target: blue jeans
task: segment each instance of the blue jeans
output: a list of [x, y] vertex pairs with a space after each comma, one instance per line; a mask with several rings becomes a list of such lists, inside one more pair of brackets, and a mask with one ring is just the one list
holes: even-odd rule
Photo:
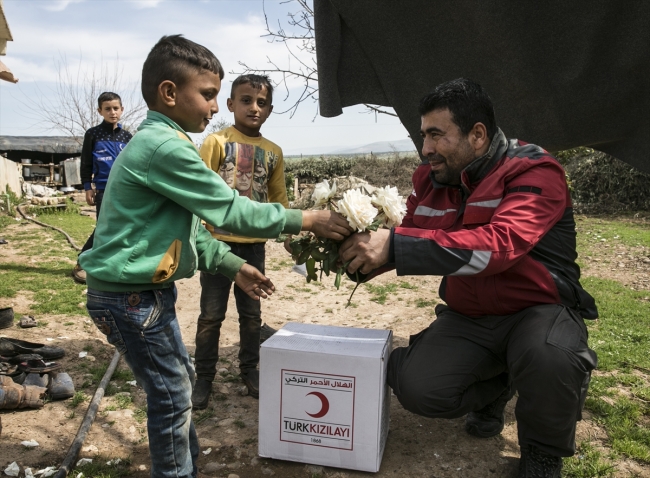
[[89, 288], [87, 296], [87, 308], [90, 316], [99, 330], [107, 336], [107, 340], [120, 352], [147, 396], [147, 406], [149, 445], [151, 460], [151, 478], [186, 478], [195, 476], [199, 447], [196, 433], [191, 417], [191, 396], [194, 379], [194, 370], [183, 342], [175, 311], [176, 289], [173, 285], [171, 288], [129, 293], [104, 292]]
[[[200, 314], [197, 325], [195, 360], [197, 379], [210, 381], [214, 380], [218, 358], [218, 348], [221, 324], [225, 319], [232, 281], [221, 274], [211, 274], [202, 272], [200, 278], [202, 288], [200, 302]], [[261, 322], [261, 301], [253, 300], [235, 284], [234, 291], [239, 318], [240, 330], [240, 337], [239, 364], [241, 372], [245, 374], [249, 371], [256, 369], [259, 362], [260, 334]], [[240, 243], [228, 242], [232, 253], [240, 257], [264, 274], [265, 268], [265, 243]]]

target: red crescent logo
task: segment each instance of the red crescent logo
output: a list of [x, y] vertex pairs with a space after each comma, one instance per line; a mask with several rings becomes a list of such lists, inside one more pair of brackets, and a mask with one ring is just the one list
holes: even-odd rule
[[310, 392], [305, 396], [313, 395], [319, 398], [321, 402], [321, 409], [318, 413], [313, 414], [306, 412], [309, 416], [315, 418], [320, 418], [324, 416], [328, 413], [330, 405], [328, 400], [326, 396], [319, 392]]

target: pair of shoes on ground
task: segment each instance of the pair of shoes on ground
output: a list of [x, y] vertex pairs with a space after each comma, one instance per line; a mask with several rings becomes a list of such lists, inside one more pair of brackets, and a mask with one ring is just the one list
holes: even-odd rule
[[10, 377], [6, 375], [0, 375], [0, 409], [33, 408], [41, 408], [44, 403], [44, 399], [59, 400], [70, 398], [75, 394], [74, 385], [70, 376], [66, 373], [48, 373], [44, 374], [32, 373], [28, 373], [23, 379], [22, 383], [17, 383]]
[[37, 354], [41, 356], [43, 360], [51, 360], [60, 358], [64, 356], [65, 352], [63, 348], [54, 346], [49, 346], [39, 343], [34, 343], [22, 340], [5, 337], [0, 337], [0, 356], [5, 357], [14, 357], [23, 354]]
[[73, 269], [71, 274], [74, 281], [81, 284], [86, 284], [86, 271], [82, 269], [78, 261]]
[[[210, 400], [212, 389], [212, 381], [201, 379], [197, 379], [191, 397], [192, 405], [194, 409], [205, 409], [208, 405]], [[248, 390], [248, 395], [257, 399], [259, 398], [259, 372], [257, 369], [253, 369], [246, 372], [242, 371], [240, 375], [241, 378]]]
[[[9, 307], [0, 309], [0, 329], [12, 327], [14, 324], [14, 313], [13, 308]], [[27, 315], [22, 317], [21, 318], [19, 324], [21, 328], [25, 328], [36, 327], [38, 324], [34, 317], [35, 316]]]

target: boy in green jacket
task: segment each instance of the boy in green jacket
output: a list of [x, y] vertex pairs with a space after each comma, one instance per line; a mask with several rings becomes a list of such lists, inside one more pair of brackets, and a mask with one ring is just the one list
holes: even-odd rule
[[175, 280], [192, 276], [198, 270], [226, 275], [253, 299], [265, 298], [275, 289], [270, 280], [232, 253], [227, 245], [215, 239], [201, 224], [201, 219], [212, 225], [239, 235], [272, 238], [309, 229], [320, 236], [340, 240], [351, 232], [346, 220], [340, 215], [326, 211], [285, 210], [281, 204], [263, 204], [241, 197], [214, 172], [207, 168], [186, 132], [202, 132], [218, 109], [216, 100], [224, 73], [221, 64], [209, 49], [176, 35], [163, 37], [152, 49], [142, 68], [142, 94], [150, 110], [134, 137], [115, 161], [105, 192], [105, 205], [97, 224], [93, 248], [80, 256], [80, 263], [87, 274], [87, 309], [97, 327], [120, 352], [147, 394], [149, 447], [152, 461], [151, 477], [197, 477], [198, 440], [191, 419], [191, 398], [194, 370], [182, 340], [174, 307], [176, 295]]

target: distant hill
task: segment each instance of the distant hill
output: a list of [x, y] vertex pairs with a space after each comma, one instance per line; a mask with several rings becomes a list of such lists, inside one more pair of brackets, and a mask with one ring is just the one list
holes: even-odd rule
[[412, 141], [408, 138], [394, 141], [385, 141], [375, 142], [357, 147], [351, 147], [343, 148], [335, 146], [330, 147], [308, 148], [301, 150], [289, 150], [285, 152], [287, 156], [304, 154], [302, 155], [347, 155], [375, 153], [376, 154], [396, 151], [401, 152], [405, 152], [416, 151]]

